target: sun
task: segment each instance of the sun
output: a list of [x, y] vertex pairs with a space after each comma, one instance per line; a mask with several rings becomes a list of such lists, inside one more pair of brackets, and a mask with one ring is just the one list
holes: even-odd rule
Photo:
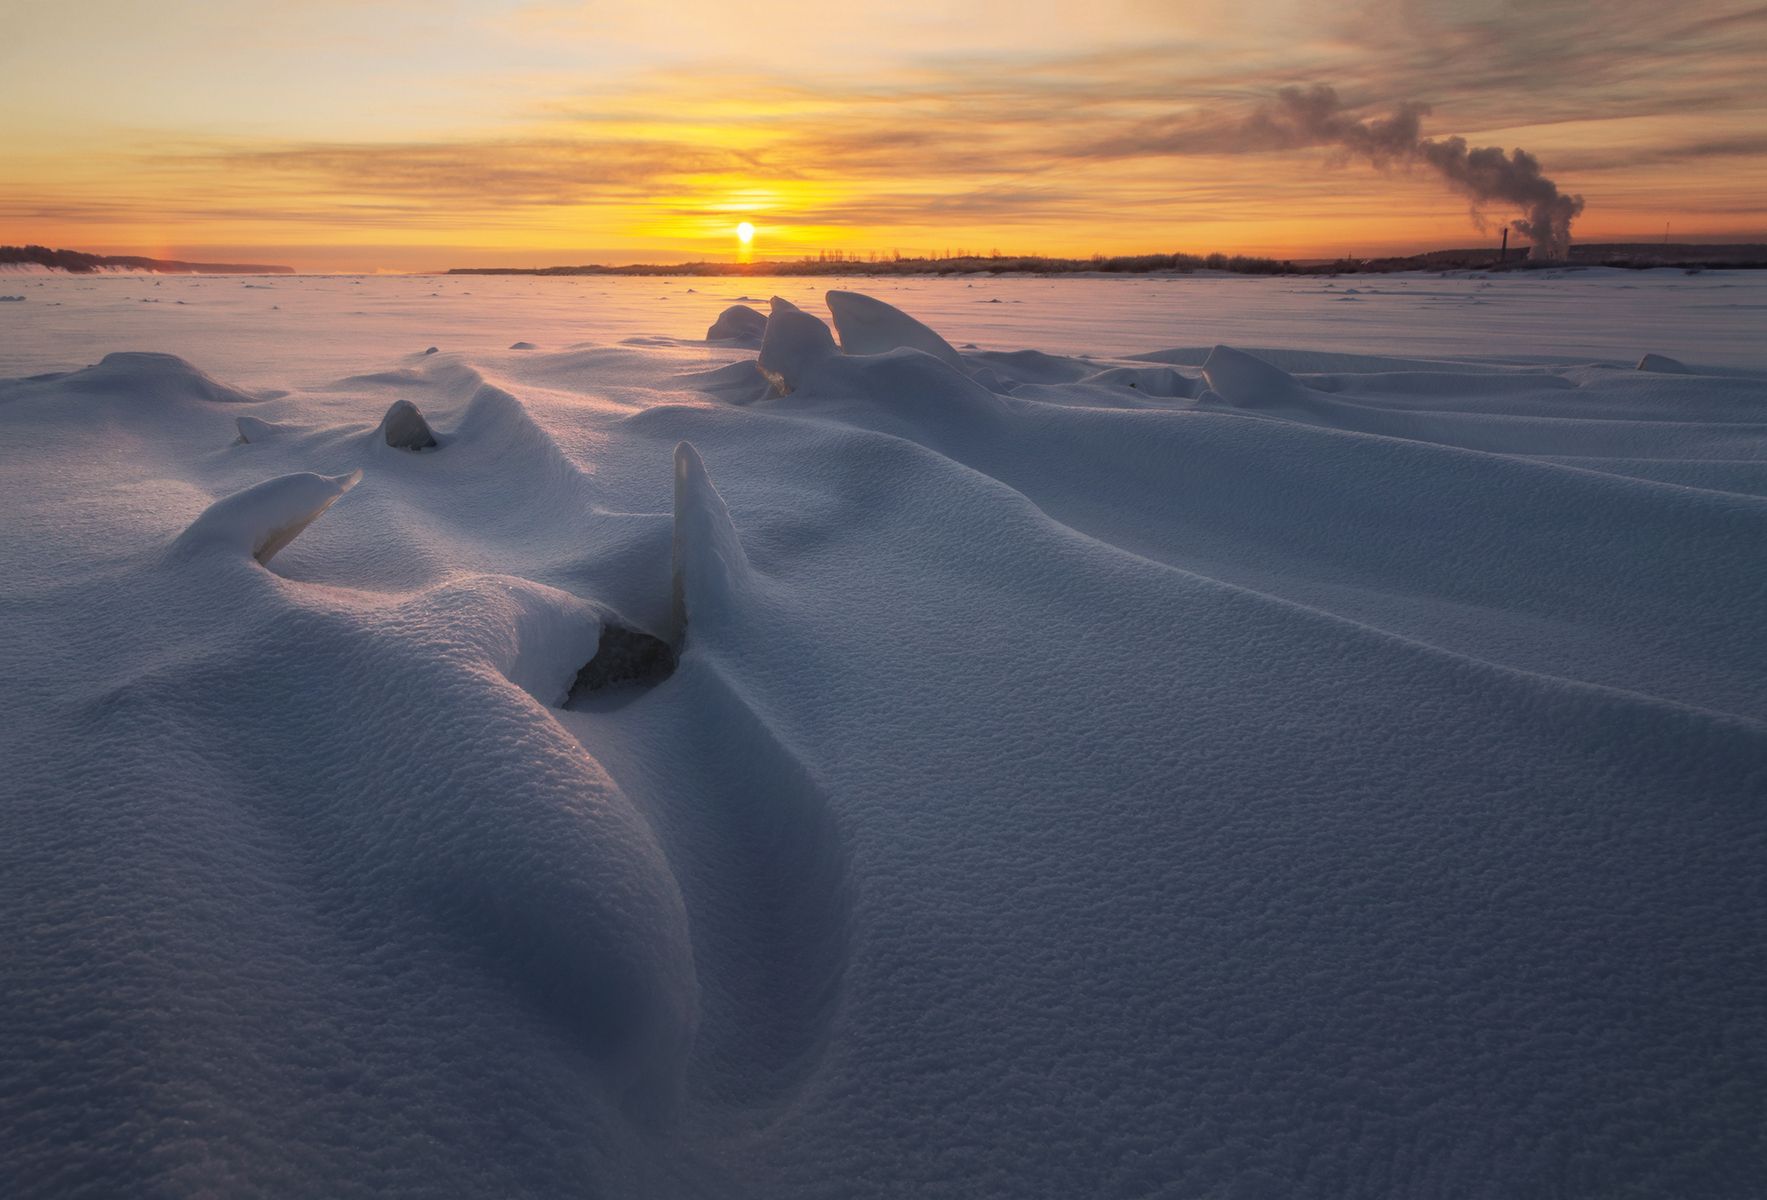
[[752, 223], [745, 221], [738, 224], [736, 228], [736, 234], [740, 242], [745, 245], [752, 243], [755, 235], [755, 228]]

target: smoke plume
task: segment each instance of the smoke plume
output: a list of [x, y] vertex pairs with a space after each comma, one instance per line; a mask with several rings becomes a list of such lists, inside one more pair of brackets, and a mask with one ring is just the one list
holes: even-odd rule
[[1568, 257], [1571, 221], [1584, 210], [1583, 197], [1561, 193], [1556, 184], [1542, 174], [1537, 158], [1518, 148], [1506, 154], [1500, 147], [1469, 147], [1462, 137], [1426, 138], [1421, 135], [1421, 118], [1430, 111], [1427, 105], [1409, 102], [1398, 105], [1389, 117], [1364, 120], [1348, 113], [1333, 87], [1317, 85], [1306, 89], [1294, 85], [1280, 90], [1274, 103], [1265, 106], [1247, 120], [1243, 134], [1252, 144], [1269, 148], [1334, 147], [1381, 168], [1427, 165], [1472, 202], [1473, 218], [1482, 225], [1485, 206], [1500, 205], [1522, 210], [1511, 226], [1531, 241], [1530, 258], [1557, 261]]

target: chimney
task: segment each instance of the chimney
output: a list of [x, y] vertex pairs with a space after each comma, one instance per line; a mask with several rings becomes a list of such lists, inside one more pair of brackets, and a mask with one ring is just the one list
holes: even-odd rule
[[1506, 259], [1508, 236], [1509, 236], [1509, 225], [1503, 226], [1502, 241], [1498, 261], [1501, 265]]

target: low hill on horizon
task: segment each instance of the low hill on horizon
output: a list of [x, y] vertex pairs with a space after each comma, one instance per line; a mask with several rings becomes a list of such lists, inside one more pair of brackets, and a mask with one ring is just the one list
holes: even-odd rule
[[169, 274], [295, 274], [293, 267], [281, 265], [205, 263], [134, 256], [107, 256], [34, 245], [21, 246], [0, 246], [0, 268], [11, 266], [35, 266], [71, 273], [87, 274], [108, 271], [138, 271]]

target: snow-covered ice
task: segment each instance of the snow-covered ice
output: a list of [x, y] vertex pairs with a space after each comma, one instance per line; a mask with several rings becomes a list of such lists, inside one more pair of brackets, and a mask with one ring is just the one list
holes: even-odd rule
[[1767, 280], [1744, 273], [1586, 272], [1484, 278], [1383, 277], [1344, 306], [1324, 280], [832, 281], [782, 280], [770, 316], [735, 309], [746, 281], [554, 279], [166, 279], [156, 306], [129, 277], [20, 277], [31, 302], [0, 312], [0, 913], [0, 1195], [1748, 1197], [1767, 1173]]

